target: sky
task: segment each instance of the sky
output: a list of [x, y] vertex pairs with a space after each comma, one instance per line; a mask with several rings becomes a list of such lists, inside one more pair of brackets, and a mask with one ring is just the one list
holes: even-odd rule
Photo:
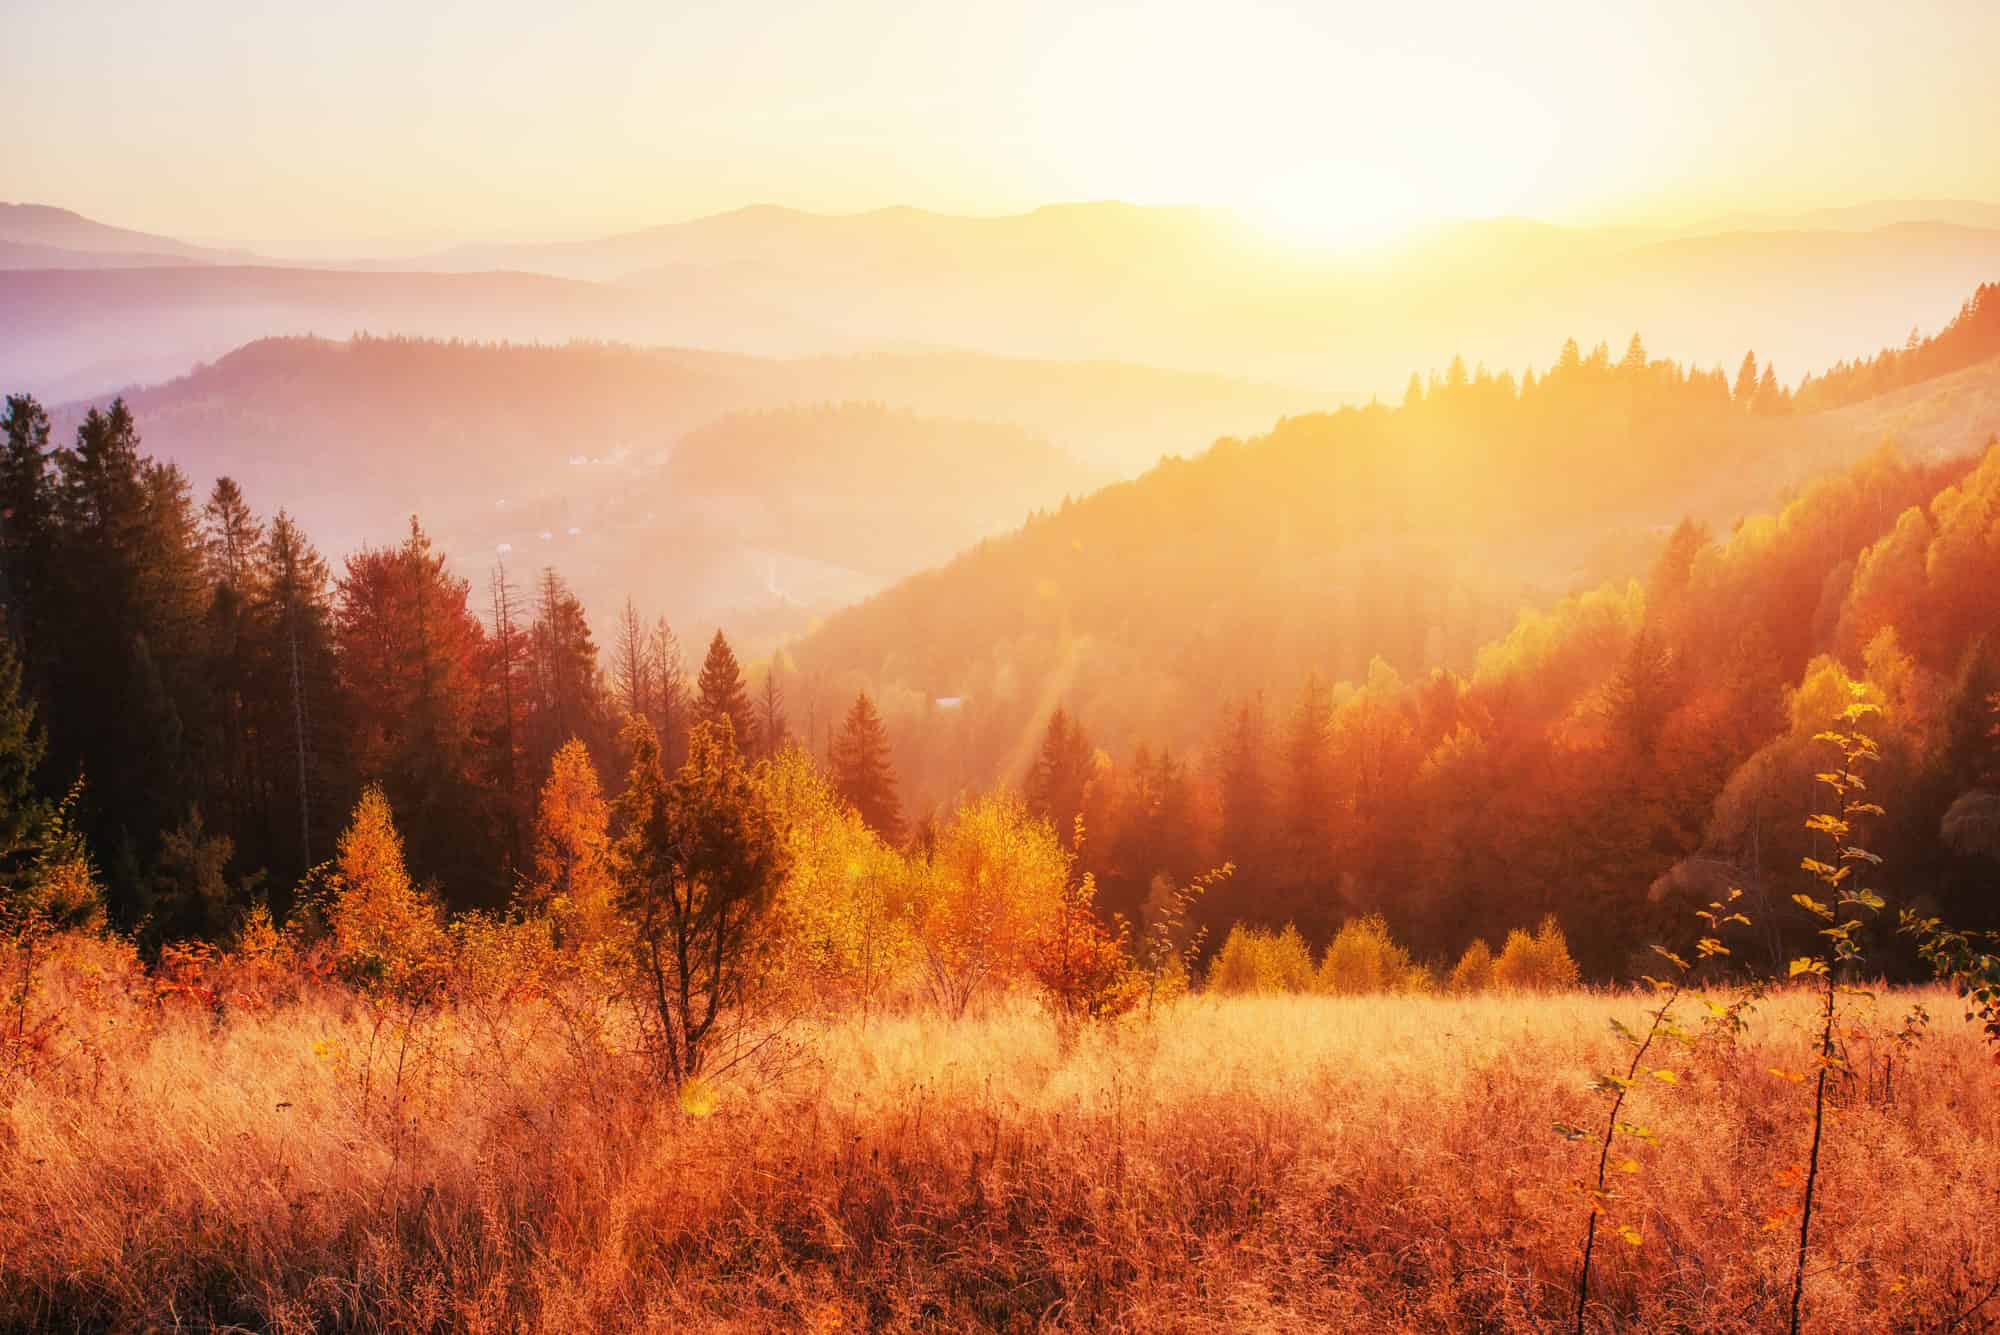
[[1655, 222], [1898, 197], [2000, 199], [1999, 86], [1984, 67], [2000, 45], [2000, 6], [1952, 1], [1876, 7], [1815, 0], [1403, 4], [1093, 4], [1078, 0], [673, 3], [669, 0], [341, 0], [0, 0], [11, 55], [0, 92], [0, 191], [15, 200], [62, 205], [107, 222], [203, 241], [394, 246], [465, 239], [556, 239], [604, 234], [761, 202], [843, 213], [902, 203], [961, 213], [1008, 213], [1055, 201], [1103, 199], [1230, 206], [1294, 240], [1340, 246], [1444, 217], [1524, 215], [1559, 221]]

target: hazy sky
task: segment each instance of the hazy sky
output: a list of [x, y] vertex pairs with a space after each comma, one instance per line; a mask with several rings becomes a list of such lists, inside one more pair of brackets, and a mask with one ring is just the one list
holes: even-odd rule
[[1818, 0], [1317, 5], [1002, 3], [681, 4], [651, 0], [311, 0], [0, 0], [10, 58], [0, 89], [0, 194], [64, 205], [114, 223], [201, 239], [421, 239], [576, 236], [657, 223], [757, 201], [847, 212], [894, 203], [992, 213], [1087, 197], [1232, 205], [1297, 236], [1340, 241], [1434, 216], [1521, 213], [1555, 218], [1670, 217], [1896, 196], [2000, 198], [2000, 87], [1989, 67], [2000, 46], [2000, 4], [1941, 2], [1877, 6]]

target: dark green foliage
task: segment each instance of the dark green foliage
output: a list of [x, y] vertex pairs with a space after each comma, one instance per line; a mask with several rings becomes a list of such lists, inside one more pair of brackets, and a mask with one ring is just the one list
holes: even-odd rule
[[697, 719], [712, 723], [727, 719], [734, 744], [741, 750], [753, 750], [757, 733], [755, 716], [737, 658], [719, 629], [711, 641], [698, 678], [695, 711]]
[[740, 1019], [739, 1009], [759, 984], [766, 944], [763, 921], [785, 864], [773, 821], [737, 750], [726, 719], [697, 724], [690, 736], [688, 760], [670, 782], [662, 773], [658, 744], [648, 721], [635, 717], [627, 725], [626, 741], [633, 760], [625, 792], [616, 804], [613, 858], [619, 886], [619, 909], [631, 926], [641, 985], [653, 1026], [648, 1034], [661, 1080], [674, 1089], [704, 1070], [719, 1028]]
[[841, 733], [833, 745], [831, 760], [835, 788], [843, 799], [853, 806], [867, 824], [891, 844], [902, 842], [903, 824], [888, 742], [880, 718], [866, 693], [859, 694], [847, 714]]

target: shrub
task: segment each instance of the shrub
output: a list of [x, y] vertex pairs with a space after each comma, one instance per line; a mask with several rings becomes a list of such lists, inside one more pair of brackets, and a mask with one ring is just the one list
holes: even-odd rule
[[1466, 949], [1448, 976], [1447, 987], [1451, 993], [1465, 995], [1486, 991], [1494, 986], [1494, 957], [1488, 944], [1482, 939], [1475, 939]]
[[1248, 994], [1313, 991], [1315, 986], [1315, 971], [1309, 950], [1294, 926], [1288, 924], [1277, 934], [1243, 925], [1234, 926], [1209, 968], [1208, 987], [1219, 992]]
[[1393, 941], [1386, 922], [1378, 913], [1345, 922], [1328, 947], [1317, 974], [1317, 990], [1333, 995], [1363, 995], [1427, 990], [1430, 982], [1426, 969], [1412, 962], [1409, 952]]
[[421, 991], [435, 983], [443, 955], [444, 931], [437, 903], [412, 883], [404, 864], [402, 840], [394, 825], [390, 805], [379, 787], [369, 786], [357, 804], [350, 825], [340, 838], [334, 871], [330, 923], [340, 970], [352, 980], [401, 992]]
[[1554, 915], [1547, 915], [1533, 935], [1519, 929], [1510, 932], [1501, 954], [1493, 963], [1492, 980], [1494, 986], [1507, 989], [1544, 992], [1561, 990], [1575, 986], [1579, 979], [1579, 972], [1567, 949], [1566, 940]]

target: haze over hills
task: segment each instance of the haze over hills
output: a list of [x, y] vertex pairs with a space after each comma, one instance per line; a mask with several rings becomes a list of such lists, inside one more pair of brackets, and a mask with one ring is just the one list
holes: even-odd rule
[[1340, 255], [1280, 244], [1224, 211], [1084, 203], [980, 219], [899, 208], [842, 216], [760, 206], [597, 240], [546, 245], [468, 245], [404, 260], [279, 266], [213, 262], [227, 253], [180, 246], [39, 211], [0, 226], [18, 264], [45, 264], [50, 237], [86, 238], [96, 266], [109, 246], [203, 264], [112, 275], [72, 270], [0, 273], [0, 301], [13, 315], [0, 338], [0, 375], [52, 399], [166, 378], [262, 335], [377, 333], [516, 340], [619, 339], [790, 357], [922, 344], [1036, 358], [1125, 360], [1306, 386], [1320, 392], [1395, 395], [1410, 370], [1457, 346], [1495, 366], [1523, 367], [1569, 336], [1620, 341], [1637, 326], [1659, 352], [1705, 366], [1752, 346], [1790, 379], [1876, 345], [1886, 324], [1941, 326], [1966, 290], [2000, 270], [2000, 232], [1991, 205], [1915, 201], [1724, 222], [1676, 231], [1494, 219], [1427, 228], [1376, 252]]
[[[506, 542], [518, 567], [556, 562], [601, 618], [628, 594], [679, 618], [728, 614], [751, 649], [831, 609], [1109, 478], [1135, 473], [1166, 451], [1252, 429], [1326, 401], [1300, 391], [1130, 365], [1036, 362], [932, 351], [779, 361], [712, 352], [590, 344], [556, 347], [292, 338], [259, 340], [169, 383], [129, 394], [150, 451], [180, 464], [200, 489], [227, 473], [259, 504], [288, 505], [332, 555], [399, 537], [414, 511], [469, 570], [482, 570]], [[55, 437], [70, 438], [87, 402], [55, 412]]]

